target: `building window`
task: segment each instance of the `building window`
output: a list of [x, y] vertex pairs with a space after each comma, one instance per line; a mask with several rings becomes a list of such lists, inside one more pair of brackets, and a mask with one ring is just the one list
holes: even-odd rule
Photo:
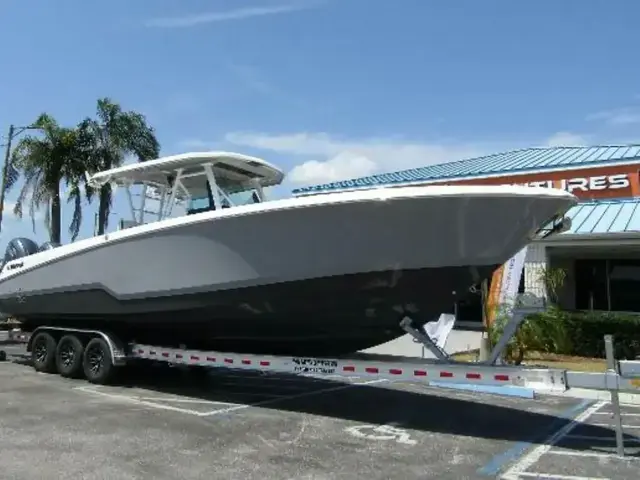
[[577, 310], [609, 310], [607, 290], [607, 260], [581, 259], [575, 261], [576, 303]]
[[640, 289], [640, 260], [633, 259], [617, 259], [613, 260], [601, 259], [581, 259], [575, 261], [575, 277], [576, 309], [581, 310], [594, 310], [617, 311], [640, 312], [640, 297], [638, 293]]
[[640, 290], [640, 260], [629, 260], [625, 261], [611, 260], [608, 267], [609, 279], [610, 303], [609, 310], [616, 311], [640, 311], [640, 299], [638, 293]]

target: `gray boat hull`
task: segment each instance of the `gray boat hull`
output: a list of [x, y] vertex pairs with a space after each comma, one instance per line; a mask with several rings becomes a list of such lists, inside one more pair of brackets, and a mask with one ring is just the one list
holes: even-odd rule
[[288, 200], [199, 214], [115, 232], [26, 257], [0, 276], [0, 310], [25, 319], [27, 326], [60, 325], [114, 330], [143, 343], [180, 343], [211, 349], [280, 354], [341, 354], [373, 346], [404, 334], [397, 324], [406, 313], [423, 323], [451, 310], [455, 301], [469, 294], [469, 287], [490, 276], [491, 272], [530, 241], [531, 234], [559, 211], [567, 210], [573, 203], [563, 196], [486, 194], [429, 195], [429, 189], [420, 189], [421, 196], [398, 188], [391, 198], [384, 192], [375, 197], [321, 203], [303, 199]]

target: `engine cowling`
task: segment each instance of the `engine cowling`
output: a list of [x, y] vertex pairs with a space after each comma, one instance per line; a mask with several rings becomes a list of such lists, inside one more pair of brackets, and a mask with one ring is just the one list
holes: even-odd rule
[[2, 271], [7, 263], [12, 261], [38, 252], [38, 247], [36, 243], [28, 238], [20, 237], [11, 240], [7, 245], [4, 257], [0, 261], [0, 272]]
[[13, 239], [9, 242], [5, 251], [4, 262], [5, 264], [13, 260], [34, 254], [39, 251], [38, 245], [32, 239], [21, 237]]
[[51, 241], [47, 242], [46, 242], [41, 245], [40, 244], [39, 251], [42, 252], [48, 250], [50, 250], [58, 247], [61, 246], [59, 243]]

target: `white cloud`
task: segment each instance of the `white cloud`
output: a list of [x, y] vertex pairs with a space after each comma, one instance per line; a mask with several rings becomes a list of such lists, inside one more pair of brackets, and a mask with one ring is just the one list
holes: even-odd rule
[[287, 176], [288, 182], [302, 185], [328, 182], [369, 175], [382, 172], [393, 171], [458, 160], [497, 152], [505, 148], [517, 148], [521, 145], [500, 146], [488, 143], [478, 144], [449, 144], [408, 142], [392, 138], [375, 138], [355, 140], [335, 138], [325, 133], [302, 133], [278, 135], [272, 135], [256, 133], [231, 133], [226, 135], [226, 141], [236, 145], [304, 157], [310, 157], [291, 169]]
[[317, 7], [323, 2], [317, 1], [313, 2], [284, 4], [280, 5], [248, 7], [231, 10], [216, 12], [210, 12], [184, 16], [154, 18], [145, 22], [145, 26], [149, 27], [164, 28], [186, 28], [219, 22], [243, 20], [248, 18], [291, 13]]
[[602, 121], [610, 125], [617, 126], [622, 126], [640, 123], [640, 109], [633, 107], [628, 107], [626, 108], [622, 108], [599, 112], [587, 116], [587, 120], [592, 121]]
[[541, 141], [525, 142], [520, 141], [488, 142], [409, 142], [394, 138], [378, 138], [348, 139], [335, 137], [325, 133], [298, 133], [274, 135], [262, 133], [235, 132], [227, 134], [225, 138], [226, 142], [242, 147], [252, 148], [300, 158], [300, 162], [287, 173], [287, 182], [298, 185], [317, 184], [366, 176], [378, 173], [395, 171], [460, 160], [512, 150], [536, 146], [566, 146], [589, 145], [588, 137], [568, 132], [558, 132]]
[[588, 145], [587, 137], [569, 132], [558, 132], [547, 139], [546, 146], [554, 147], [557, 146], [581, 146]]
[[353, 178], [371, 175], [379, 171], [378, 165], [367, 156], [358, 154], [354, 152], [343, 152], [325, 161], [311, 160], [295, 167], [289, 172], [288, 179], [290, 182], [298, 184], [309, 184], [338, 181], [347, 178]]

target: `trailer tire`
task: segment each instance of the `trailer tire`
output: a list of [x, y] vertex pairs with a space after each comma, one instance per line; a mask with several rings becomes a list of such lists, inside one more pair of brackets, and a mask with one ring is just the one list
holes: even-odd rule
[[32, 341], [31, 352], [32, 363], [35, 370], [42, 373], [56, 373], [56, 351], [57, 343], [54, 337], [50, 333], [44, 332], [39, 332]]
[[78, 337], [74, 335], [64, 335], [59, 341], [56, 350], [56, 366], [58, 371], [61, 376], [69, 378], [76, 378], [81, 376], [83, 372], [84, 352], [84, 346]]
[[99, 337], [95, 337], [86, 345], [83, 357], [83, 368], [85, 376], [89, 382], [96, 384], [105, 384], [109, 383], [114, 373], [115, 369], [109, 346], [105, 340]]

